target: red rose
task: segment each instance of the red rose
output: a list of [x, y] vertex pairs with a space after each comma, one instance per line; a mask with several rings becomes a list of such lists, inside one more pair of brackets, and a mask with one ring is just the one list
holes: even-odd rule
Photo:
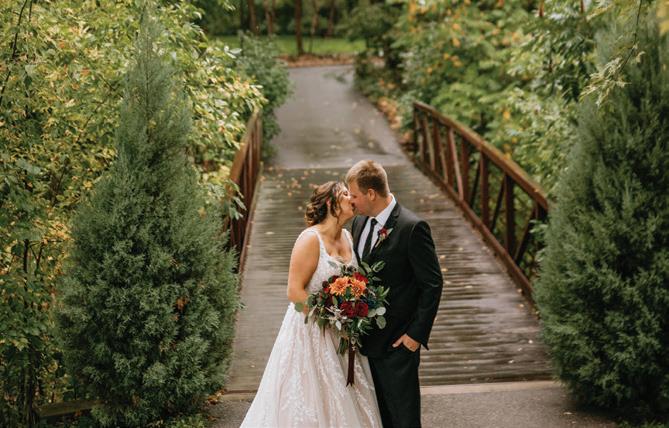
[[356, 313], [355, 308], [351, 302], [345, 301], [340, 305], [340, 309], [342, 310], [343, 315], [349, 318], [355, 317]]
[[325, 289], [329, 286], [329, 285], [328, 281], [323, 281], [322, 284], [322, 288]]
[[364, 302], [360, 302], [356, 305], [357, 309], [357, 316], [360, 317], [365, 317], [368, 315], [369, 309], [368, 305]]
[[360, 281], [364, 282], [366, 285], [368, 282], [368, 280], [365, 276], [358, 272], [355, 272], [354, 275], [354, 279]]

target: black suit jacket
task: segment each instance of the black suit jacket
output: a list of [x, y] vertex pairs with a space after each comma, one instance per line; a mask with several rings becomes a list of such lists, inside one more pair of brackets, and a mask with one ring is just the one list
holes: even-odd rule
[[[429, 336], [438, 307], [443, 286], [443, 279], [430, 229], [427, 223], [412, 212], [397, 203], [384, 226], [390, 232], [385, 240], [378, 242], [363, 261], [371, 265], [383, 259], [385, 266], [377, 275], [381, 280], [381, 285], [389, 289], [387, 312], [385, 316], [387, 323], [384, 329], [378, 329], [375, 324], [369, 335], [363, 335], [361, 353], [373, 357], [379, 357], [392, 349], [392, 345], [404, 332], [427, 348]], [[360, 256], [357, 252], [360, 236], [369, 217], [356, 215], [351, 226], [356, 255], [360, 262]]]

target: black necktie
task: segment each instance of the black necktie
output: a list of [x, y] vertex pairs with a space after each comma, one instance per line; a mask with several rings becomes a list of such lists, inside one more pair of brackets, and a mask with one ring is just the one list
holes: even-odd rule
[[375, 218], [371, 218], [370, 227], [365, 243], [363, 249], [362, 259], [365, 259], [369, 253], [371, 249], [372, 238], [377, 221]]

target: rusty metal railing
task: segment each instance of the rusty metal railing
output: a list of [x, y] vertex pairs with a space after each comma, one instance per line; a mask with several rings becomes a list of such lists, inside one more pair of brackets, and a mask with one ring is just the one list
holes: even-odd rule
[[[442, 114], [434, 108], [421, 102], [415, 102], [413, 112], [413, 147], [416, 163], [443, 188], [461, 209], [506, 267], [511, 277], [521, 288], [528, 299], [533, 303], [531, 279], [536, 275], [538, 265], [536, 255], [541, 245], [531, 234], [533, 223], [546, 221], [549, 205], [546, 193], [521, 167], [469, 128]], [[495, 192], [497, 197], [490, 198]]]
[[233, 161], [229, 177], [238, 187], [246, 208], [246, 212], [237, 218], [227, 220], [226, 225], [230, 232], [230, 239], [228, 244], [236, 249], [240, 255], [238, 266], [242, 267], [245, 256], [246, 241], [250, 228], [250, 220], [252, 212], [252, 204], [261, 170], [261, 155], [263, 136], [261, 113], [257, 110], [248, 121], [246, 131]]

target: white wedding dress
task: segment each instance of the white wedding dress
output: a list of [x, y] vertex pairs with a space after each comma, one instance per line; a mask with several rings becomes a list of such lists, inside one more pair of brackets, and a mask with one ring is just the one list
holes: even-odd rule
[[[348, 366], [348, 354], [342, 355], [337, 354], [338, 339], [328, 328], [324, 331], [312, 322], [304, 324], [304, 314], [296, 311], [294, 305], [290, 303], [277, 336], [255, 398], [242, 423], [242, 428], [291, 427], [305, 428], [310, 427], [382, 427], [371, 373], [367, 358], [357, 352], [355, 360], [354, 385], [346, 387], [346, 377]], [[300, 233], [314, 233], [318, 236], [320, 252], [317, 268], [307, 286], [307, 292], [311, 293], [321, 289], [323, 281], [338, 273], [342, 260], [332, 257], [328, 254], [318, 231], [313, 226]], [[351, 247], [352, 260], [349, 264], [356, 264], [352, 240], [348, 231], [344, 230]], [[335, 262], [337, 267], [331, 266], [330, 261]]]

